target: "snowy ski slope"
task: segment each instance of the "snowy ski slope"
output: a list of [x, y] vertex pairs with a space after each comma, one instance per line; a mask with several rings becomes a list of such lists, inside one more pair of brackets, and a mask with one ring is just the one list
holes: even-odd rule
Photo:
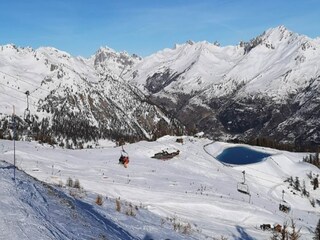
[[[50, 184], [61, 184], [65, 185], [68, 178], [79, 179], [81, 185], [87, 193], [81, 201], [85, 201], [87, 208], [91, 205], [112, 219], [114, 223], [133, 237], [142, 238], [148, 233], [156, 239], [205, 239], [209, 237], [218, 237], [222, 235], [231, 239], [268, 239], [272, 234], [267, 231], [263, 231], [258, 227], [262, 224], [282, 224], [294, 219], [298, 227], [301, 227], [302, 239], [311, 239], [320, 214], [320, 205], [312, 207], [307, 197], [302, 197], [300, 193], [294, 194], [285, 179], [291, 176], [299, 178], [301, 182], [305, 181], [306, 187], [310, 194], [310, 199], [320, 199], [319, 189], [314, 191], [307, 176], [310, 171], [315, 175], [320, 173], [319, 169], [309, 164], [302, 162], [302, 157], [306, 154], [281, 151], [272, 149], [252, 147], [272, 154], [272, 156], [259, 163], [241, 166], [226, 166], [217, 161], [214, 157], [224, 149], [234, 145], [225, 143], [185, 136], [183, 144], [176, 142], [177, 137], [166, 136], [154, 142], [140, 142], [124, 146], [130, 157], [130, 163], [127, 169], [117, 163], [122, 149], [109, 142], [102, 143], [100, 148], [94, 149], [70, 150], [39, 144], [35, 142], [17, 142], [17, 167], [35, 178]], [[0, 159], [13, 163], [13, 153], [12, 142], [0, 140]], [[150, 158], [156, 153], [168, 149], [181, 150], [179, 155], [167, 161]], [[237, 191], [237, 183], [242, 181], [242, 170], [246, 170], [246, 178], [252, 198]], [[7, 212], [14, 215], [5, 222], [2, 220], [1, 225], [22, 222], [20, 210]], [[284, 198], [292, 210], [287, 214], [278, 210], [284, 189]], [[98, 193], [108, 198], [100, 208], [95, 205], [94, 200]], [[135, 212], [135, 217], [126, 215], [125, 210], [129, 203], [138, 208]], [[122, 213], [115, 211], [115, 198], [119, 198], [123, 205]], [[7, 177], [2, 186], [10, 192], [8, 185], [12, 184]], [[8, 173], [7, 165], [1, 165], [1, 176]], [[1, 198], [1, 211], [7, 211], [6, 201]], [[174, 222], [182, 224], [180, 231], [174, 232]], [[71, 224], [70, 228], [65, 227], [66, 232], [77, 231]], [[44, 204], [37, 198], [41, 202], [34, 203], [30, 197], [29, 202], [38, 206]], [[43, 226], [40, 222], [34, 221], [35, 225]], [[78, 201], [68, 197], [73, 203]], [[22, 188], [17, 191], [18, 196]], [[67, 189], [63, 188], [65, 192], [69, 193]], [[181, 234], [185, 230], [186, 234]]]

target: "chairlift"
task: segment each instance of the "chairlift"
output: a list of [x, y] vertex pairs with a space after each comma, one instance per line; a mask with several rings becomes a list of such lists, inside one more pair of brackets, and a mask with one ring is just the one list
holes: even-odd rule
[[283, 189], [282, 194], [282, 200], [280, 202], [279, 206], [279, 210], [286, 213], [290, 212], [291, 208], [289, 204], [284, 200], [284, 195], [285, 191]]
[[249, 188], [247, 184], [239, 182], [237, 185], [237, 190], [242, 193], [250, 195]]
[[249, 188], [248, 186], [245, 182], [245, 171], [241, 172], [243, 173], [243, 182], [238, 182], [237, 186], [237, 190], [242, 193], [245, 194], [251, 195], [250, 194]]
[[291, 208], [286, 202], [281, 201], [279, 205], [279, 210], [286, 213], [290, 212]]
[[129, 155], [124, 149], [122, 145], [121, 155], [125, 157], [129, 157]]
[[122, 145], [122, 148], [121, 155], [119, 159], [119, 164], [123, 164], [125, 168], [127, 168], [129, 161], [129, 155], [124, 149]]
[[32, 123], [31, 118], [31, 116], [29, 108], [29, 103], [28, 98], [30, 94], [29, 90], [28, 92], [27, 90], [25, 93], [27, 97], [27, 107], [24, 112], [24, 121], [29, 124], [30, 124]]
[[28, 109], [27, 108], [24, 112], [24, 121], [28, 123], [29, 125], [32, 121], [31, 120], [30, 110]]

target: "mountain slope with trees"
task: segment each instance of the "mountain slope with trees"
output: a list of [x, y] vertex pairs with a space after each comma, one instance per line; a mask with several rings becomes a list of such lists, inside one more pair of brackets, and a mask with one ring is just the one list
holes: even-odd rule
[[151, 103], [145, 95], [138, 89], [122, 80], [121, 75], [126, 69], [130, 69], [135, 62], [141, 59], [135, 55], [131, 56], [126, 53], [118, 53], [108, 48], [102, 48], [90, 58], [73, 57], [66, 53], [53, 48], [40, 48], [36, 50], [29, 48], [20, 48], [13, 45], [1, 46], [0, 53], [0, 76], [1, 80], [0, 89], [2, 103], [0, 107], [0, 136], [9, 139], [13, 137], [13, 131], [8, 128], [13, 128], [13, 122], [11, 117], [12, 105], [15, 105], [17, 138], [28, 137], [45, 142], [56, 143], [70, 147], [83, 147], [84, 143], [105, 139], [133, 141], [144, 139], [153, 139], [164, 134], [179, 134], [184, 131], [182, 124], [155, 105]]

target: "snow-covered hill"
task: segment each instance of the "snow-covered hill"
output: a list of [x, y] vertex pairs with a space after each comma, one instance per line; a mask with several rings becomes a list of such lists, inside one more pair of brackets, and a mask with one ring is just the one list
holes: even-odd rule
[[[2, 136], [8, 137], [12, 133], [8, 133], [8, 117], [13, 111], [12, 106], [15, 105], [15, 112], [18, 117], [18, 136], [27, 135], [49, 142], [56, 141], [67, 146], [71, 145], [80, 147], [86, 142], [103, 138], [121, 139], [123, 136], [126, 140], [149, 139], [165, 133], [176, 132], [180, 126], [178, 122], [168, 116], [156, 106], [149, 102], [147, 98], [136, 88], [123, 81], [121, 77], [122, 72], [127, 71], [139, 59], [136, 55], [130, 56], [126, 53], [117, 53], [108, 48], [102, 48], [90, 58], [73, 57], [66, 53], [53, 48], [40, 48], [36, 50], [29, 48], [22, 48], [11, 45], [5, 45], [0, 48], [0, 90], [1, 102], [0, 107]], [[25, 123], [26, 108], [31, 112], [30, 124]], [[27, 103], [27, 91], [29, 91], [29, 107]]]
[[[109, 145], [99, 149], [70, 150], [43, 145], [33, 142], [16, 142], [16, 150], [17, 166], [32, 176], [49, 184], [66, 185], [68, 178], [78, 179], [87, 195], [82, 195], [81, 202], [86, 202], [85, 209], [90, 209], [89, 205], [95, 205], [92, 209], [109, 218], [132, 237], [143, 238], [147, 233], [155, 239], [206, 239], [215, 237], [219, 239], [221, 235], [230, 239], [269, 239], [272, 232], [259, 229], [261, 224], [289, 223], [292, 218], [301, 229], [302, 239], [311, 239], [320, 214], [320, 189], [314, 190], [309, 180], [320, 174], [319, 168], [302, 161], [304, 154], [254, 147], [254, 149], [272, 154], [272, 156], [259, 163], [247, 165], [225, 166], [213, 157], [226, 148], [235, 145], [185, 136], [182, 143], [176, 142], [176, 137], [166, 136], [154, 142], [140, 142], [124, 146], [130, 157], [129, 167], [125, 168], [117, 163], [122, 148]], [[4, 206], [9, 201], [5, 201], [11, 193], [17, 200], [10, 199], [18, 204], [28, 202], [39, 209], [42, 214], [48, 209], [58, 209], [53, 203], [57, 197], [46, 203], [46, 188], [37, 186], [33, 181], [27, 180], [18, 172], [17, 190], [13, 189], [12, 177], [12, 170], [2, 163], [1, 168], [1, 186], [7, 196], [0, 198], [1, 210], [9, 213]], [[12, 211], [2, 224], [7, 224], [17, 221], [23, 229], [24, 219], [36, 219], [39, 213], [30, 212], [25, 216], [21, 205], [15, 205], [19, 211]], [[0, 158], [13, 164], [13, 141], [0, 140]], [[168, 149], [180, 151], [178, 156], [166, 161], [151, 158], [154, 154]], [[293, 188], [287, 180], [291, 178], [299, 180], [309, 193], [308, 197]], [[237, 191], [237, 183], [242, 182], [244, 169], [251, 196]], [[279, 210], [283, 190], [286, 205], [291, 207], [291, 211], [286, 213]], [[109, 198], [99, 207], [93, 203], [97, 194]], [[92, 217], [88, 219], [80, 212], [82, 221], [95, 226]], [[77, 207], [78, 201], [69, 196], [65, 199], [76, 205], [76, 211], [81, 211]], [[115, 199], [120, 198], [121, 206], [120, 212], [116, 211]], [[98, 233], [101, 229], [98, 224], [93, 234]], [[65, 227], [66, 234], [71, 234], [71, 228]], [[39, 196], [32, 202], [32, 194]], [[73, 192], [66, 188], [66, 195]], [[33, 224], [42, 226], [38, 220]], [[66, 212], [71, 214], [74, 210], [70, 209]], [[58, 210], [55, 214], [66, 210]]]
[[317, 122], [319, 118], [320, 61], [320, 43], [319, 38], [313, 39], [292, 32], [282, 26], [268, 30], [249, 42], [242, 42], [236, 46], [221, 47], [217, 44], [189, 41], [172, 49], [166, 49], [150, 56], [137, 63], [125, 76], [127, 80], [133, 83], [146, 93], [150, 95], [155, 102], [161, 105], [174, 114], [190, 128], [197, 128], [205, 131], [208, 135], [217, 137], [230, 134], [238, 138], [247, 139], [257, 137], [271, 137], [277, 140], [300, 144], [320, 144], [319, 128]]
[[13, 166], [0, 161], [0, 179], [1, 193], [0, 208], [1, 212], [0, 227], [0, 239], [75, 239], [101, 239], [105, 238], [120, 239], [137, 239], [123, 229], [106, 218], [89, 204], [73, 198], [49, 185], [41, 183], [22, 172], [17, 170], [15, 182], [13, 179]]

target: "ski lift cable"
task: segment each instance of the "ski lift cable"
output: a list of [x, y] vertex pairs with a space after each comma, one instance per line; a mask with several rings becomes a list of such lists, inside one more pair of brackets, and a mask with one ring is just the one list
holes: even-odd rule
[[51, 92], [43, 88], [40, 87], [42, 86], [38, 86], [31, 83], [22, 79], [12, 75], [4, 72], [0, 70], [0, 73], [2, 73], [6, 75], [19, 81], [21, 81], [30, 85], [37, 88], [37, 89], [35, 90], [40, 89], [49, 93]]
[[[23, 99], [19, 97], [14, 96], [4, 92], [0, 92], [0, 93], [11, 97], [16, 99], [25, 103], [25, 99]], [[32, 106], [38, 107], [38, 106], [32, 103], [29, 103], [29, 105], [34, 105]]]
[[5, 87], [9, 88], [15, 91], [25, 94], [26, 93], [13, 87], [7, 85], [0, 82], [0, 84], [4, 86]]
[[122, 147], [121, 153], [124, 153], [128, 155], [128, 154], [125, 150], [122, 144], [121, 148]]
[[262, 173], [266, 175], [268, 175], [272, 177], [279, 178], [281, 177], [268, 173], [265, 172], [251, 167], [247, 166], [245, 167], [251, 169], [254, 171]]
[[[4, 85], [3, 86], [11, 89], [20, 93], [24, 94], [25, 96], [26, 92], [22, 91], [10, 86], [7, 86], [7, 85], [0, 82], [0, 85]], [[31, 97], [35, 99], [39, 101], [40, 99], [36, 97], [32, 96], [30, 96], [30, 94], [29, 93], [29, 97]], [[10, 94], [5, 94], [8, 95]]]
[[263, 174], [271, 176], [276, 178], [283, 179], [281, 177], [268, 173], [258, 170], [248, 166], [245, 167], [247, 168], [257, 172], [263, 173]]
[[4, 92], [0, 92], [0, 93], [11, 97], [21, 101], [25, 102], [25, 99], [20, 98], [15, 96], [13, 96], [9, 94]]
[[[278, 213], [280, 212], [276, 211], [271, 214], [276, 215], [278, 215], [276, 216], [287, 218], [288, 216], [288, 214], [282, 215], [284, 214], [280, 214]], [[276, 198], [271, 198], [271, 200], [272, 204], [273, 204], [277, 205], [279, 202], [279, 200], [274, 199]], [[254, 194], [260, 194], [259, 192], [253, 191], [251, 189], [251, 193], [254, 193], [250, 195], [254, 196]], [[292, 214], [293, 211], [292, 210], [290, 214]], [[257, 203], [256, 205], [258, 206]], [[266, 199], [268, 199], [267, 197]]]
[[4, 72], [0, 70], [0, 73], [2, 73], [6, 75], [19, 81], [21, 81], [30, 85], [37, 88], [40, 88], [45, 91], [49, 92], [51, 92], [38, 86], [24, 80], [22, 80], [22, 79], [12, 75]]
[[280, 183], [278, 182], [276, 182], [265, 178], [259, 177], [251, 174], [245, 173], [248, 175], [252, 177], [260, 179], [271, 183], [278, 184]]
[[[249, 174], [246, 172], [247, 175], [251, 177], [258, 178], [265, 181], [275, 184], [279, 184], [279, 182], [277, 182], [260, 177], [256, 176], [255, 176], [251, 174]], [[249, 185], [246, 183], [245, 184], [247, 187], [248, 185], [248, 193], [252, 195], [252, 193], [255, 193], [257, 194], [260, 193], [255, 191], [251, 188], [249, 188]], [[189, 154], [202, 158], [204, 160], [206, 160], [203, 156], [191, 153]], [[146, 146], [142, 146], [145, 148], [150, 150], [154, 150], [155, 149]], [[167, 147], [169, 145], [162, 143], [162, 145]], [[273, 213], [275, 214], [282, 217], [283, 216], [277, 213]], [[225, 198], [231, 199], [233, 198], [227, 197]], [[270, 174], [268, 175], [272, 176], [277, 177], [275, 176]], [[245, 181], [247, 182], [249, 181]], [[276, 201], [275, 199], [274, 201]]]

